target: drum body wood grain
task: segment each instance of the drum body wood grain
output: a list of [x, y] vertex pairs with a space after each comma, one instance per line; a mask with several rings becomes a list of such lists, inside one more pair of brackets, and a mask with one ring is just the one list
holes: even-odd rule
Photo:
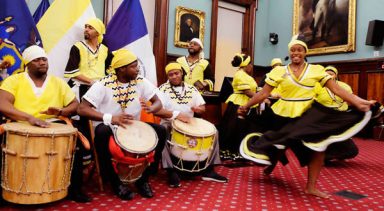
[[49, 128], [42, 128], [23, 123], [8, 123], [3, 126], [6, 132], [6, 137], [3, 141], [2, 150], [2, 181], [1, 185], [3, 190], [2, 195], [5, 200], [19, 204], [39, 204], [51, 202], [59, 200], [63, 198], [67, 195], [71, 174], [75, 149], [77, 129], [71, 126], [62, 124], [52, 123]]

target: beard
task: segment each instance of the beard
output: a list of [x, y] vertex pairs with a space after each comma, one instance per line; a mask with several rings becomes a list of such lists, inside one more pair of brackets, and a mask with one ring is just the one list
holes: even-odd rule
[[195, 56], [199, 54], [201, 52], [197, 51], [193, 50], [195, 49], [188, 49], [188, 53], [192, 56]]
[[85, 40], [89, 40], [90, 38], [90, 36], [88, 34], [84, 34], [84, 38]]

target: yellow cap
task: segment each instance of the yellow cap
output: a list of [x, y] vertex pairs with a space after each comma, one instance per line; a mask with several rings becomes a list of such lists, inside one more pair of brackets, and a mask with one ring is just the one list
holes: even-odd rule
[[120, 49], [113, 52], [114, 56], [111, 62], [111, 67], [114, 69], [116, 69], [120, 67], [128, 65], [136, 61], [137, 61], [137, 56], [130, 51], [125, 49]]
[[105, 34], [105, 30], [106, 31], [104, 23], [99, 19], [97, 18], [92, 18], [90, 19], [85, 23], [93, 27], [99, 34], [98, 38], [98, 42], [101, 43], [103, 39], [103, 34]]
[[165, 71], [167, 75], [169, 71], [174, 70], [178, 70], [182, 71], [182, 67], [181, 64], [180, 64], [176, 62], [172, 62], [168, 64], [165, 68]]
[[272, 67], [278, 64], [282, 65], [283, 64], [281, 59], [279, 58], [273, 58], [271, 61], [270, 67], [271, 65]]

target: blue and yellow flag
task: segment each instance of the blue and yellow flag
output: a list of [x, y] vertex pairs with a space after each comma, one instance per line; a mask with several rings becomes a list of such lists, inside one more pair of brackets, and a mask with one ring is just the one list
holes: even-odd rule
[[[0, 8], [0, 63], [2, 67], [6, 66], [6, 68], [0, 70], [0, 81], [4, 80], [8, 76], [14, 73], [23, 71], [24, 68], [22, 60], [21, 53], [24, 49], [30, 45], [35, 44], [42, 46], [41, 40], [33, 19], [25, 1], [26, 0], [2, 0]], [[7, 65], [4, 65], [5, 62]]]

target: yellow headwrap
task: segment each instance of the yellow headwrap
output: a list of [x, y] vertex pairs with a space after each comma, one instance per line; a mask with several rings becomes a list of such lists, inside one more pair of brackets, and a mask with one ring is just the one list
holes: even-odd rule
[[[242, 61], [240, 65], [239, 66], [239, 67], [243, 67], [247, 66], [250, 62], [251, 61], [250, 56], [249, 56], [245, 54], [241, 54], [239, 53], [235, 55], [239, 56], [242, 60]], [[244, 60], [245, 55], [246, 57]]]
[[128, 65], [136, 61], [137, 61], [137, 56], [130, 51], [125, 49], [120, 49], [113, 52], [114, 56], [111, 62], [111, 67], [114, 69]]
[[174, 70], [180, 70], [181, 72], [183, 71], [182, 68], [181, 64], [180, 64], [176, 62], [173, 62], [169, 63], [165, 68], [166, 75], [167, 73], [168, 75], [169, 71]]
[[105, 34], [105, 30], [106, 31], [104, 23], [99, 19], [97, 18], [92, 18], [90, 19], [85, 23], [93, 27], [99, 34], [98, 38], [98, 42], [101, 43], [103, 39], [103, 34]]
[[335, 67], [331, 66], [328, 66], [324, 68], [324, 71], [331, 71], [335, 73], [337, 75], [338, 75], [338, 71]]
[[297, 44], [303, 46], [305, 49], [307, 53], [308, 51], [308, 47], [306, 43], [302, 41], [297, 39], [298, 35], [295, 35], [295, 37], [294, 35], [288, 45], [288, 50], [290, 50], [292, 46], [296, 45]]
[[282, 65], [282, 60], [279, 58], [273, 58], [271, 61], [270, 67], [271, 66], [273, 66], [278, 64]]

